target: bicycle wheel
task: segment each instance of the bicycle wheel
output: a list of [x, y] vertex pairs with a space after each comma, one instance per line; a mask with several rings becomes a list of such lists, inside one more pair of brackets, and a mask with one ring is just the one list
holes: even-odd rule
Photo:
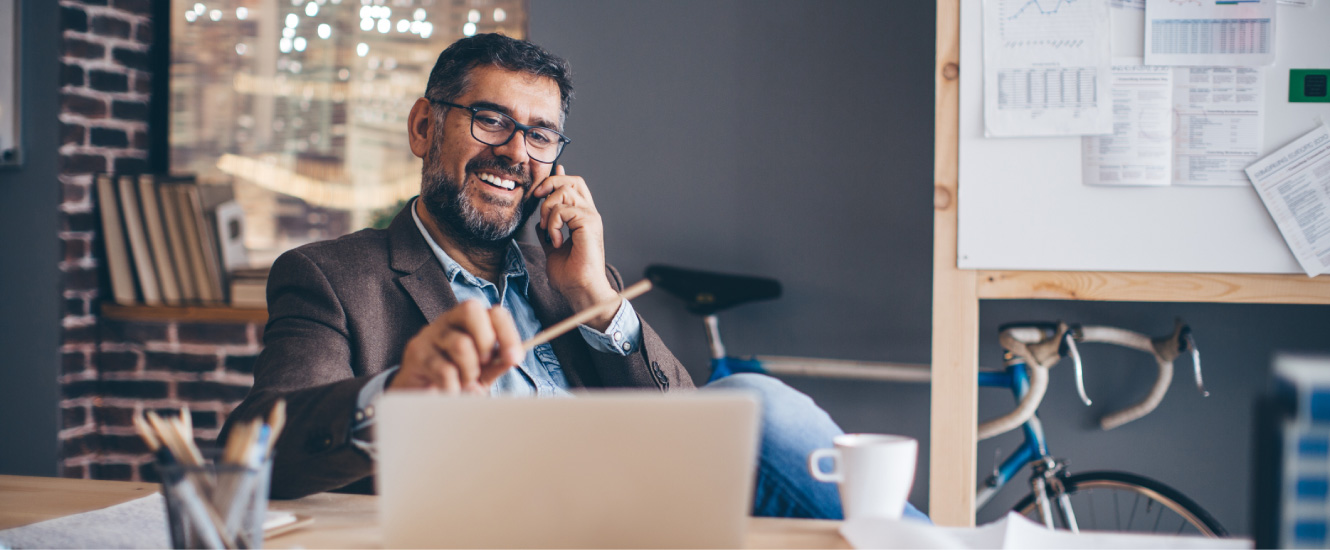
[[[1124, 472], [1096, 471], [1068, 476], [1062, 481], [1079, 529], [1101, 531], [1193, 535], [1209, 537], [1225, 537], [1228, 533], [1212, 516], [1192, 500], [1173, 488], [1149, 478]], [[1013, 510], [1041, 523], [1034, 494], [1029, 494], [1016, 504]], [[1066, 529], [1066, 522], [1050, 489], [1049, 498], [1054, 510], [1053, 516], [1056, 528]]]

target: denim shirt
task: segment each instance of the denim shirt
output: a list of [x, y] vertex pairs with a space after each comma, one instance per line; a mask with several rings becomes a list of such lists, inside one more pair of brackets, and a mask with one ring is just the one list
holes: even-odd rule
[[[468, 272], [446, 254], [432, 238], [419, 219], [413, 201], [409, 206], [415, 224], [443, 268], [458, 303], [468, 300], [479, 300], [488, 306], [502, 305], [512, 316], [520, 336], [525, 342], [542, 329], [527, 298], [529, 279], [520, 249], [516, 242], [512, 242], [507, 254], [503, 289]], [[528, 352], [522, 362], [506, 372], [490, 386], [490, 395], [550, 397], [568, 396], [568, 384], [562, 368], [548, 341]], [[578, 329], [592, 350], [626, 356], [638, 350], [641, 340], [641, 324], [630, 302], [625, 300], [604, 333], [582, 324]], [[385, 390], [388, 378], [400, 368], [396, 366], [374, 376], [360, 392], [352, 425], [352, 443], [373, 456], [373, 444], [367, 433], [375, 418], [373, 403]]]

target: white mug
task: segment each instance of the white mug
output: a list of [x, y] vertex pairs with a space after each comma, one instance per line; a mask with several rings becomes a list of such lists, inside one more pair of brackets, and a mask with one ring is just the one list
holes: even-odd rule
[[[901, 517], [911, 488], [915, 472], [918, 444], [917, 440], [906, 436], [869, 434], [845, 434], [834, 438], [835, 449], [818, 449], [809, 454], [808, 463], [810, 474], [819, 481], [837, 483], [845, 519], [860, 517], [882, 517], [897, 519]], [[832, 458], [834, 466], [830, 472], [823, 472], [817, 463], [823, 458]]]

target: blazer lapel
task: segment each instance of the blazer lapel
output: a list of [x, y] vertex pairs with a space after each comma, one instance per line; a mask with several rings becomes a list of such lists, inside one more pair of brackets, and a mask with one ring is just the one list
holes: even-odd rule
[[413, 300], [425, 318], [426, 322], [431, 322], [437, 317], [458, 304], [446, 274], [414, 222], [411, 210], [416, 205], [414, 200], [394, 218], [389, 227], [390, 263], [392, 269], [403, 274], [396, 279]]

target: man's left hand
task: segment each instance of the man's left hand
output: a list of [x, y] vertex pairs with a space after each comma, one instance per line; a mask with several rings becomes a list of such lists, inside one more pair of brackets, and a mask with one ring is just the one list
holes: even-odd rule
[[[614, 299], [617, 295], [606, 277], [603, 226], [602, 221], [583, 178], [566, 174], [563, 166], [559, 165], [553, 174], [540, 183], [533, 192], [533, 197], [545, 199], [540, 209], [540, 221], [536, 232], [546, 254], [548, 275], [551, 282], [575, 310], [580, 311], [602, 302]], [[585, 323], [598, 330], [606, 330], [617, 310]], [[569, 228], [569, 238], [564, 238], [563, 227]]]

